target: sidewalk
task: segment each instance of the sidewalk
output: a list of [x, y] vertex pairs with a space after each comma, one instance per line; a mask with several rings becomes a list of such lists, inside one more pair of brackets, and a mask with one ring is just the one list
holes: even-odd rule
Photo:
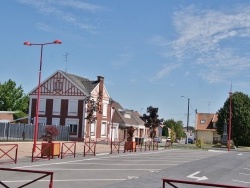
[[[1, 149], [5, 152], [6, 152], [12, 148], [14, 148], [8, 153], [10, 156], [14, 156], [15, 154], [15, 148], [16, 150], [15, 144], [19, 145], [18, 146], [17, 157], [18, 159], [25, 158], [31, 158], [32, 156], [32, 154], [33, 142], [0, 142], [0, 149]], [[110, 144], [96, 144], [96, 154], [103, 153], [109, 153], [110, 151]], [[82, 142], [76, 142], [76, 154], [78, 154], [83, 155], [84, 149], [84, 143]], [[70, 142], [60, 142], [62, 147], [62, 143], [68, 143], [67, 146], [68, 147], [72, 147], [70, 148], [73, 152], [74, 148], [72, 145], [70, 145]], [[41, 148], [40, 147], [39, 144], [41, 144], [41, 142], [37, 142], [37, 147]], [[39, 154], [39, 150], [38, 148], [35, 154]], [[63, 149], [65, 150], [64, 152], [68, 149], [66, 148]], [[2, 153], [2, 151], [0, 154], [1, 157]]]

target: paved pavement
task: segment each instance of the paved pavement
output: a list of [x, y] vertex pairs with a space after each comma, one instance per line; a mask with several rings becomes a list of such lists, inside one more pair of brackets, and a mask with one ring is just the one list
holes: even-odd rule
[[[211, 151], [192, 149], [165, 149], [161, 148], [158, 150], [135, 152], [118, 153], [97, 156], [89, 155], [85, 157], [79, 155], [75, 158], [66, 156], [63, 160], [56, 158], [52, 160], [39, 160], [33, 163], [27, 160], [21, 160], [16, 164], [6, 164], [2, 166], [5, 167], [22, 170], [24, 169], [29, 170], [49, 171], [54, 173], [54, 187], [66, 188], [71, 187], [78, 188], [82, 187], [97, 188], [136, 188], [140, 187], [147, 188], [162, 188], [162, 178], [181, 180], [186, 181], [210, 183], [226, 184], [245, 187], [250, 185], [248, 168], [249, 170], [250, 152], [243, 153], [234, 151], [228, 153], [227, 151]], [[17, 187], [34, 179], [38, 175], [32, 174], [1, 171], [0, 180], [11, 187]], [[32, 187], [48, 187], [49, 179], [45, 178], [33, 184]], [[180, 185], [176, 184], [181, 188], [195, 187], [194, 186]]]
[[[110, 152], [110, 145], [104, 144], [97, 144], [96, 156], [90, 155], [83, 158], [83, 142], [76, 142], [76, 158], [66, 156], [63, 160], [56, 158], [52, 160], [39, 160], [31, 164], [31, 158], [33, 142], [23, 142], [7, 143], [1, 142], [0, 147], [3, 148], [3, 144], [18, 144], [18, 160], [17, 164], [4, 164], [0, 166], [4, 167], [18, 169], [54, 171], [54, 187], [58, 187], [62, 188], [71, 187], [111, 188], [122, 188], [129, 187], [133, 188], [142, 187], [149, 188], [153, 187], [160, 188], [162, 185], [162, 178], [169, 178], [183, 180], [191, 180], [196, 181], [196, 178], [205, 176], [209, 179], [204, 182], [214, 182], [223, 184], [240, 185], [250, 185], [249, 179], [249, 162], [250, 152], [240, 153], [235, 149], [228, 153], [225, 147], [224, 151], [210, 150], [187, 149], [189, 145], [182, 149], [173, 147], [166, 149], [161, 148], [155, 151], [129, 152], [123, 153], [122, 148], [119, 154], [115, 151], [113, 155], [104, 155]], [[23, 183], [33, 179], [33, 175], [1, 172], [0, 176], [4, 182], [14, 186], [18, 183]], [[39, 181], [35, 184], [37, 188], [44, 187], [48, 184], [48, 179]], [[239, 147], [240, 150], [248, 151], [248, 148]], [[187, 188], [186, 184], [184, 187]]]
[[[0, 150], [2, 147], [4, 151], [7, 151], [14, 146], [11, 145], [16, 144], [18, 145], [17, 159], [27, 158], [31, 158], [32, 156], [32, 154], [33, 142], [0, 142]], [[109, 144], [97, 144], [96, 147], [96, 152], [97, 154], [104, 153], [108, 153], [111, 151], [110, 146]], [[83, 155], [84, 149], [84, 143], [82, 142], [76, 142], [76, 155]], [[172, 148], [178, 148], [182, 149], [187, 148], [192, 149], [196, 148], [194, 144], [185, 145], [187, 144], [174, 144]], [[240, 146], [240, 147], [235, 149], [231, 149], [231, 151], [248, 152], [250, 152], [250, 147], [244, 147]], [[205, 149], [224, 150], [229, 150], [225, 147], [226, 148], [214, 148], [210, 147]], [[10, 155], [14, 156], [14, 148], [12, 152], [10, 152]], [[42, 143], [41, 142], [37, 142], [38, 145]], [[72, 145], [68, 144], [66, 145], [69, 147]], [[10, 146], [7, 146], [3, 147], [5, 144]], [[122, 149], [124, 148], [120, 148], [120, 151], [124, 150]], [[68, 142], [64, 142], [62, 143], [66, 143]], [[70, 150], [73, 150], [73, 146], [72, 149]], [[0, 155], [1, 157], [1, 152]]]

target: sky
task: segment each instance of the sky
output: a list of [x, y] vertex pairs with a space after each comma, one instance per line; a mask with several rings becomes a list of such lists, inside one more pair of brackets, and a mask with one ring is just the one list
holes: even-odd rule
[[137, 111], [142, 114], [147, 113], [147, 107], [152, 106], [158, 109], [159, 118], [181, 120], [186, 126], [189, 113], [189, 126], [195, 126], [195, 110], [200, 113], [215, 113], [223, 106], [229, 95], [230, 91], [234, 92], [239, 91], [249, 95], [250, 81], [250, 0], [153, 0], [31, 0], [3, 0], [0, 7], [1, 38], [0, 49], [0, 84], [12, 79], [18, 86], [22, 85], [25, 95], [38, 85], [38, 75], [40, 56], [40, 46], [23, 46], [24, 41], [41, 44], [61, 39], [62, 45], [45, 45], [43, 51], [42, 81], [50, 76], [57, 70], [61, 70], [93, 80], [100, 76], [104, 77], [105, 86], [110, 96], [125, 108]]

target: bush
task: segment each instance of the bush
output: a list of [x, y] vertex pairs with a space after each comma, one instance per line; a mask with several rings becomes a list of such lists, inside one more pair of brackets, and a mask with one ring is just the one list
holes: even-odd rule
[[59, 132], [56, 126], [48, 125], [45, 127], [45, 134], [41, 136], [41, 139], [44, 141], [51, 143], [59, 133]]
[[196, 141], [196, 146], [200, 148], [202, 148], [202, 147], [204, 144], [203, 138], [198, 138]]

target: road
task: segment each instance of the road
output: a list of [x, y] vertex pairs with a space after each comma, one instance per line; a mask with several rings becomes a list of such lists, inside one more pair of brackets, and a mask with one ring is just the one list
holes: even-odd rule
[[[250, 187], [250, 153], [246, 152], [210, 150], [174, 149], [160, 149], [162, 150], [152, 151], [128, 153], [104, 154], [96, 156], [77, 157], [77, 158], [70, 157], [62, 159], [45, 160], [33, 162], [28, 161], [15, 164], [9, 164], [1, 165], [1, 167], [15, 168], [20, 169], [39, 170], [54, 171], [54, 188], [80, 187], [97, 188], [147, 188], [158, 188], [162, 187], [162, 178], [211, 183], [225, 184], [246, 187]], [[0, 171], [1, 182], [2, 181], [11, 187], [16, 187], [29, 180], [34, 179], [34, 174], [30, 175], [25, 173], [7, 172]], [[48, 187], [48, 179], [44, 179], [29, 186], [38, 188], [43, 187]], [[178, 185], [178, 187], [197, 187], [199, 186]]]

